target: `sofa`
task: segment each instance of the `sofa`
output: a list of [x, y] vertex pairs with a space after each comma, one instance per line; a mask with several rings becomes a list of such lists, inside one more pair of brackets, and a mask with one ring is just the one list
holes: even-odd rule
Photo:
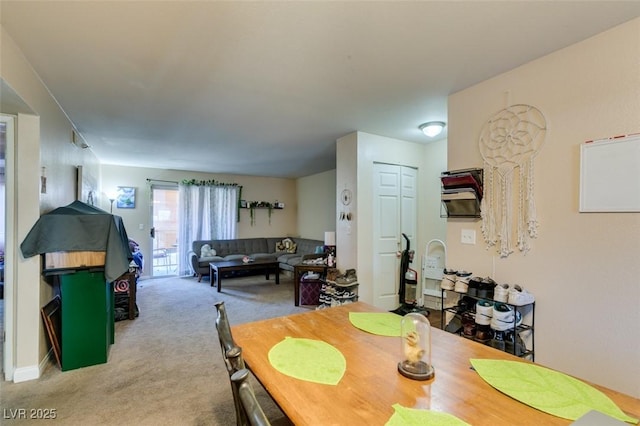
[[284, 271], [293, 271], [295, 266], [307, 258], [313, 258], [318, 246], [324, 246], [324, 241], [311, 239], [292, 237], [261, 237], [257, 238], [251, 238], [220, 240], [193, 240], [191, 249], [188, 253], [189, 262], [193, 275], [198, 277], [199, 283], [203, 276], [210, 274], [210, 262], [236, 260], [248, 256], [254, 259], [272, 259], [279, 262], [279, 268]]

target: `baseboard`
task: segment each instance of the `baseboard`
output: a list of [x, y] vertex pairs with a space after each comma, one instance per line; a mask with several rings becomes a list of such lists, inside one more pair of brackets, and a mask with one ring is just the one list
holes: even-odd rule
[[19, 367], [14, 370], [13, 378], [13, 382], [18, 383], [38, 379], [40, 376], [40, 370], [38, 365], [32, 365], [34, 366]]
[[50, 363], [50, 359], [53, 353], [51, 348], [37, 366], [32, 366], [16, 368], [13, 375], [13, 382], [18, 383], [38, 379]]

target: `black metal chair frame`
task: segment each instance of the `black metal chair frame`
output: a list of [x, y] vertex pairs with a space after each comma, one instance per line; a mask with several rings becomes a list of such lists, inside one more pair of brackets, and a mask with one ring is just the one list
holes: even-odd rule
[[[245, 364], [242, 355], [242, 350], [234, 341], [232, 336], [225, 305], [223, 301], [215, 303], [217, 314], [215, 323], [223, 357], [230, 379], [234, 373], [245, 368]], [[232, 381], [231, 386], [234, 401], [236, 416], [236, 422], [237, 426], [245, 426], [249, 424], [248, 420], [239, 397], [237, 388]]]
[[231, 380], [232, 384], [235, 388], [241, 402], [241, 406], [249, 425], [254, 426], [269, 426], [270, 423], [256, 398], [255, 394], [251, 385], [247, 380], [249, 372], [246, 368], [237, 371], [231, 375]]

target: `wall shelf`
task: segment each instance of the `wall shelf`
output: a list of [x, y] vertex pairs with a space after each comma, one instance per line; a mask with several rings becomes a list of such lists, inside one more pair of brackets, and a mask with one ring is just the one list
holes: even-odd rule
[[480, 204], [483, 194], [483, 170], [479, 168], [466, 169], [442, 172], [440, 177], [442, 188], [441, 198], [442, 202], [441, 207], [441, 217], [448, 218], [481, 218]]

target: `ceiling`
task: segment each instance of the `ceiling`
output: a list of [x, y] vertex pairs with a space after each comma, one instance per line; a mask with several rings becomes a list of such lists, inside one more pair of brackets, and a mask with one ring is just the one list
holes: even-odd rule
[[101, 162], [107, 164], [247, 175], [295, 178], [335, 169], [335, 140], [355, 130], [425, 144], [430, 140], [417, 129], [422, 122], [434, 120], [447, 121], [447, 96], [498, 74], [639, 16], [640, 1], [489, 1], [335, 2], [93, 1], [0, 1], [0, 21]]

